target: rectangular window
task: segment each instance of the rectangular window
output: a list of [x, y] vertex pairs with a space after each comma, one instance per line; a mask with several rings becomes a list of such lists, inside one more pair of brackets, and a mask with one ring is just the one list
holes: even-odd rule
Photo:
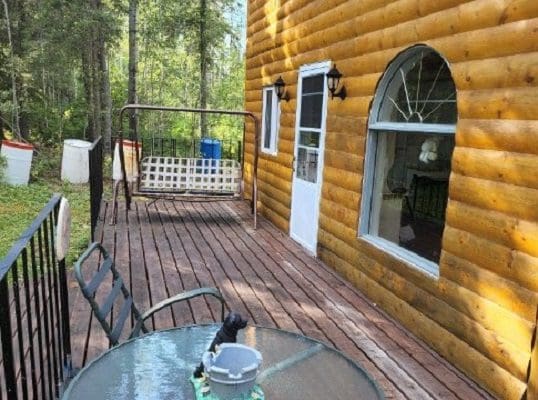
[[277, 145], [279, 121], [279, 103], [273, 86], [263, 88], [263, 106], [262, 133], [261, 144], [262, 152], [274, 155], [277, 155]]

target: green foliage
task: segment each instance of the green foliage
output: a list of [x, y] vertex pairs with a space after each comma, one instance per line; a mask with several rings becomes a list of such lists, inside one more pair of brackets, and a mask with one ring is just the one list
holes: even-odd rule
[[[157, 0], [148, 0], [139, 11], [139, 20], [140, 32], [139, 38], [138, 95], [140, 103], [197, 108], [199, 104], [200, 93], [199, 46], [199, 0], [176, 2]], [[209, 69], [209, 89], [208, 108], [239, 110], [243, 108], [244, 69], [242, 33], [244, 26], [244, 3], [229, 0], [208, 2], [209, 11], [206, 24], [211, 57]], [[140, 112], [140, 128], [141, 136], [147, 137], [164, 135], [179, 138], [199, 137], [199, 116], [185, 113]], [[110, 71], [113, 102], [117, 110], [125, 103], [127, 88], [127, 38], [124, 37], [114, 58], [110, 64]], [[213, 116], [209, 118], [210, 132], [212, 136], [237, 139], [242, 137], [243, 120], [237, 117], [221, 116]]]
[[[11, 78], [12, 71], [19, 81], [19, 94], [20, 112], [29, 133], [28, 140], [38, 147], [39, 152], [46, 153], [46, 148], [60, 146], [65, 138], [87, 139], [90, 122], [89, 116], [92, 102], [87, 96], [87, 83], [84, 79], [84, 51], [95, 42], [96, 29], [105, 42], [108, 55], [110, 86], [113, 102], [114, 130], [118, 128], [118, 111], [127, 101], [128, 51], [127, 0], [105, 0], [98, 9], [86, 0], [8, 0], [10, 11], [10, 24], [17, 49], [12, 63], [10, 57], [5, 18], [0, 18], [0, 130], [13, 131], [13, 112]], [[200, 0], [171, 1], [165, 0], [148, 0], [140, 3], [138, 39], [139, 44], [138, 87], [139, 102], [171, 106], [198, 107], [200, 103]], [[206, 37], [209, 54], [208, 86], [209, 92], [207, 103], [208, 108], [242, 109], [243, 105], [245, 0], [215, 0], [208, 1], [205, 16]], [[140, 112], [140, 129], [143, 136], [155, 134], [184, 138], [200, 136], [200, 118], [196, 115], [171, 113]], [[243, 120], [237, 117], [215, 116], [208, 119], [210, 132], [213, 136], [237, 139], [242, 137]], [[33, 176], [34, 180], [41, 176], [56, 176], [59, 171], [52, 168], [51, 161], [43, 157], [35, 162]]]
[[14, 40], [15, 55], [13, 64], [6, 56], [10, 54], [6, 34], [6, 22], [2, 11], [0, 22], [0, 88], [7, 88], [0, 90], [0, 117], [8, 129], [12, 130], [12, 109], [11, 71], [13, 71], [19, 83], [18, 95], [20, 106], [20, 112], [32, 140], [41, 143], [56, 143], [66, 137], [82, 138], [87, 124], [87, 101], [81, 76], [82, 62], [82, 50], [88, 47], [95, 26], [99, 27], [105, 41], [111, 44], [116, 41], [120, 33], [118, 28], [121, 15], [115, 7], [105, 5], [97, 10], [86, 0], [42, 0], [38, 2], [27, 0], [9, 0], [10, 24]]
[[33, 182], [40, 182], [45, 183], [60, 179], [61, 158], [63, 151], [62, 145], [56, 145], [54, 144], [49, 146], [40, 146], [37, 151], [32, 161], [31, 176]]

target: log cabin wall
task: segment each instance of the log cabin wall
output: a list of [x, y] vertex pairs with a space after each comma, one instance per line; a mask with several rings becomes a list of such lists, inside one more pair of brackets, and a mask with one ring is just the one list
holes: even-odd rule
[[[381, 307], [493, 394], [502, 399], [519, 399], [526, 390], [538, 295], [538, 0], [250, 0], [248, 5], [246, 69], [246, 109], [262, 115], [262, 86], [270, 85], [281, 75], [291, 96], [289, 103], [282, 101], [277, 156], [260, 153], [258, 177], [260, 211], [284, 232], [289, 231], [298, 71], [302, 65], [328, 60], [337, 64], [348, 92], [348, 99], [328, 101], [323, 177], [318, 236], [318, 257], [342, 274]], [[360, 239], [358, 233], [368, 116], [378, 82], [387, 66], [401, 50], [420, 43], [432, 47], [448, 61], [457, 89], [458, 119], [449, 188], [449, 197], [438, 278], [432, 277]], [[251, 176], [254, 144], [253, 125], [247, 125], [246, 162], [246, 180]]]

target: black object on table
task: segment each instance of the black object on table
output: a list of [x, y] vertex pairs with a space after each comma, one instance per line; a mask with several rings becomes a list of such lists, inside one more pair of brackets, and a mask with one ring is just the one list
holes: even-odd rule
[[[153, 332], [144, 336], [125, 342], [107, 351], [83, 368], [64, 393], [62, 400], [108, 399], [121, 400], [190, 400], [194, 399], [194, 391], [189, 379], [201, 356], [207, 349], [221, 325], [211, 324], [185, 327]], [[385, 399], [382, 391], [371, 377], [357, 364], [341, 353], [311, 338], [278, 329], [249, 326], [238, 334], [238, 342], [255, 348], [262, 353], [263, 359], [261, 371], [257, 381], [264, 391], [265, 399], [292, 400], [318, 400]]]

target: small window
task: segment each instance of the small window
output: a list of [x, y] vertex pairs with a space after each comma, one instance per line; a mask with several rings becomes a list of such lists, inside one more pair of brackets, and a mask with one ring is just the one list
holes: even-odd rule
[[455, 126], [457, 118], [456, 99], [456, 89], [447, 63], [437, 52], [425, 46], [416, 46], [399, 55], [389, 66], [383, 77], [376, 95], [370, 116], [366, 158], [364, 191], [361, 209], [360, 234], [373, 243], [425, 271], [437, 275], [445, 220], [445, 211], [448, 199], [448, 187], [452, 155], [455, 145]]
[[263, 111], [262, 130], [261, 147], [263, 152], [274, 155], [277, 155], [277, 145], [279, 121], [279, 103], [273, 86], [263, 88]]

